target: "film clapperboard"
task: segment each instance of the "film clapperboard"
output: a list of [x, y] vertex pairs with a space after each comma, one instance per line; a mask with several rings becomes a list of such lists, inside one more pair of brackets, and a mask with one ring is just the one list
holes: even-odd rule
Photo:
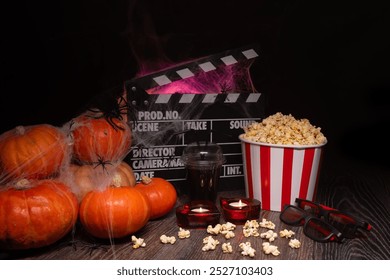
[[[162, 177], [174, 184], [179, 193], [187, 192], [185, 188], [186, 172], [184, 164], [180, 160], [184, 147], [190, 143], [198, 141], [212, 142], [221, 146], [226, 162], [222, 167], [219, 186], [219, 190], [236, 190], [245, 188], [241, 146], [238, 136], [243, 132], [243, 126], [264, 118], [264, 104], [261, 93], [249, 91], [243, 92], [189, 93], [177, 92], [158, 94], [150, 94], [150, 90], [188, 79], [196, 79], [197, 75], [209, 76], [215, 71], [224, 71], [224, 67], [241, 64], [241, 70], [249, 76], [249, 68], [255, 59], [259, 57], [258, 50], [254, 47], [245, 47], [210, 56], [188, 63], [145, 76], [126, 81], [127, 98], [134, 109], [130, 113], [129, 119], [132, 126], [133, 134], [132, 149], [125, 159], [133, 169], [137, 181], [144, 175], [151, 177]], [[251, 77], [237, 77], [236, 85], [242, 79]]]

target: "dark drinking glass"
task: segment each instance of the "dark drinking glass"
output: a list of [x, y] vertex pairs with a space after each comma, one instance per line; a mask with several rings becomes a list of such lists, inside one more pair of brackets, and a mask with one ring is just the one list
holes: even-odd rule
[[218, 183], [222, 164], [225, 162], [221, 147], [213, 143], [199, 142], [188, 144], [188, 146], [183, 150], [182, 160], [186, 167], [187, 173], [187, 179], [188, 192], [191, 200], [209, 200], [215, 202], [216, 200], [218, 189]]

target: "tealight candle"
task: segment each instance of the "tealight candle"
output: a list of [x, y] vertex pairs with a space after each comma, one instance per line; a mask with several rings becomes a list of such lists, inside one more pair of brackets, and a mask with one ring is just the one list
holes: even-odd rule
[[212, 201], [206, 200], [199, 200], [195, 201], [192, 201], [176, 208], [176, 212], [177, 222], [178, 226], [185, 228], [207, 228], [208, 224], [214, 226], [219, 223], [220, 219], [220, 213], [215, 205]]
[[203, 213], [211, 211], [205, 208], [200, 207], [199, 208], [195, 208], [191, 209], [192, 212]]
[[223, 210], [224, 217], [226, 221], [231, 222], [237, 224], [244, 224], [248, 220], [258, 219], [260, 215], [261, 205], [260, 201], [255, 199], [247, 198], [220, 198], [220, 203]]
[[237, 201], [229, 203], [230, 206], [240, 208], [247, 206], [248, 204], [244, 202], [242, 202], [241, 198], [237, 203]]

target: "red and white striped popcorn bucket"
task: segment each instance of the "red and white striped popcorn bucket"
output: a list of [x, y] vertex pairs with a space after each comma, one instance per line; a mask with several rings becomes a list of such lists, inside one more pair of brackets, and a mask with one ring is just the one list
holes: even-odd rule
[[303, 146], [269, 144], [256, 142], [245, 139], [240, 134], [244, 171], [246, 196], [250, 198], [254, 198], [262, 201], [262, 210], [281, 211], [286, 204], [295, 204], [295, 198], [300, 198], [310, 200], [314, 200], [315, 198], [319, 175], [321, 158], [323, 153], [323, 147], [326, 143], [318, 145], [301, 145]]

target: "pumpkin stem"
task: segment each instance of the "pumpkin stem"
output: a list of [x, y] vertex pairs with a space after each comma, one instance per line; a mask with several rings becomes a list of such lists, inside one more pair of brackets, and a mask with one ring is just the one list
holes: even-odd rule
[[30, 186], [30, 181], [27, 179], [22, 179], [18, 181], [15, 185], [15, 189], [20, 190], [28, 189], [32, 186]]
[[24, 135], [25, 133], [25, 127], [23, 126], [17, 126], [15, 129], [17, 134], [20, 135]]
[[115, 174], [112, 179], [112, 185], [115, 187], [121, 187], [121, 181], [122, 183], [121, 176], [119, 174]]
[[141, 179], [142, 183], [146, 185], [151, 183], [152, 181], [152, 179], [147, 176], [141, 176]]

